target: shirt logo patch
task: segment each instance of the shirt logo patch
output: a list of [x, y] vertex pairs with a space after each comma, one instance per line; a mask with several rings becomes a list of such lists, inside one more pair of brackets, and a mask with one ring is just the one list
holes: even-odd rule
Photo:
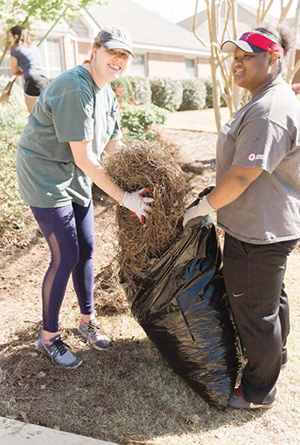
[[256, 155], [253, 153], [251, 153], [248, 158], [250, 161], [259, 160], [263, 160], [265, 159], [265, 155], [261, 154]]

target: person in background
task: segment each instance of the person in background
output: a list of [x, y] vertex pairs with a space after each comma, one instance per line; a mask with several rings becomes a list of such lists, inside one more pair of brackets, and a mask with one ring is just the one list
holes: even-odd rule
[[292, 87], [291, 85], [293, 91], [296, 95], [300, 94], [300, 83], [294, 83], [293, 85], [292, 83]]
[[19, 141], [17, 152], [16, 167], [20, 193], [25, 203], [29, 205], [38, 224], [49, 246], [51, 254], [51, 261], [42, 285], [43, 316], [43, 330], [36, 344], [37, 349], [45, 354], [58, 366], [66, 368], [77, 368], [83, 361], [70, 351], [62, 340], [58, 327], [58, 318], [68, 280], [71, 274], [81, 313], [81, 318], [78, 331], [95, 349], [103, 351], [112, 347], [109, 338], [102, 332], [94, 314], [93, 287], [94, 281], [92, 256], [94, 249], [93, 207], [91, 190], [93, 182], [121, 205], [127, 208], [143, 223], [151, 210], [152, 197], [143, 197], [147, 189], [129, 193], [120, 188], [108, 175], [99, 162], [100, 157], [104, 150], [109, 154], [117, 149], [121, 136], [118, 104], [109, 82], [118, 78], [125, 70], [129, 60], [134, 55], [130, 37], [126, 31], [116, 26], [101, 30], [94, 40], [91, 59], [80, 65], [63, 73], [55, 79], [42, 91]]
[[49, 82], [46, 76], [46, 72], [43, 66], [40, 54], [37, 47], [31, 44], [31, 39], [28, 30], [19, 26], [15, 26], [10, 29], [8, 37], [11, 46], [10, 55], [11, 53], [10, 61], [11, 71], [13, 75], [19, 76], [23, 75], [25, 83], [24, 86], [24, 90], [25, 102], [29, 113], [31, 112], [41, 92]]
[[239, 40], [229, 40], [224, 42], [221, 48], [224, 53], [233, 53], [232, 72], [235, 83], [251, 93], [252, 99], [234, 115], [221, 129], [217, 144], [217, 157], [216, 186], [197, 205], [186, 211], [183, 224], [196, 217], [206, 215], [217, 210], [217, 224], [225, 230], [224, 257], [224, 278], [226, 288], [247, 363], [243, 370], [240, 387], [235, 389], [229, 401], [229, 406], [242, 409], [272, 408], [275, 400], [276, 384], [281, 368], [287, 361], [286, 341], [289, 331], [289, 306], [283, 283], [287, 258], [300, 237], [300, 105], [291, 88], [281, 77], [282, 63], [292, 43], [287, 29], [265, 26], [243, 34]]

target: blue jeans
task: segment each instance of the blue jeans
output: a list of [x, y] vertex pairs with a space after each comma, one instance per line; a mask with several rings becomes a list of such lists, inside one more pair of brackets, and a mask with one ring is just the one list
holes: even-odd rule
[[43, 281], [42, 288], [43, 312], [43, 329], [50, 332], [54, 332], [58, 331], [58, 323], [59, 313], [69, 278], [72, 272], [72, 277], [75, 290], [80, 308], [82, 314], [92, 314], [94, 309], [93, 302], [93, 292], [94, 280], [92, 256], [94, 249], [94, 233], [93, 210], [92, 201], [89, 206], [85, 207], [75, 204], [65, 206], [56, 208], [45, 208], [31, 207], [34, 216], [48, 244], [51, 254], [51, 260]]

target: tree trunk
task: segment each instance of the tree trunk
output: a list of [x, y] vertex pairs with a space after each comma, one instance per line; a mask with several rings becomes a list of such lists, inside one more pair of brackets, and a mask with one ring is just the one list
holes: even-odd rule
[[287, 65], [286, 81], [289, 83], [291, 82], [293, 78], [296, 73], [296, 70], [300, 68], [298, 63], [295, 67], [296, 45], [298, 33], [298, 31], [300, 24], [300, 0], [298, 0], [297, 9], [296, 8], [295, 16], [293, 24], [293, 30], [294, 44], [290, 52]]
[[6, 55], [8, 51], [10, 44], [9, 46], [9, 42], [8, 42], [5, 47], [0, 60], [0, 65], [1, 67], [3, 63]]

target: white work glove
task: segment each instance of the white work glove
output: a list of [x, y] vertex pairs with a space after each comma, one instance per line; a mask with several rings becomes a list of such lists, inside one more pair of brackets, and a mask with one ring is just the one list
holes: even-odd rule
[[143, 226], [145, 223], [145, 219], [148, 215], [148, 214], [152, 212], [152, 207], [148, 204], [154, 204], [154, 199], [149, 197], [143, 197], [143, 195], [149, 191], [149, 188], [144, 188], [133, 193], [125, 192], [124, 196], [120, 204], [120, 205], [125, 207], [131, 211], [135, 216], [137, 216]]
[[208, 201], [207, 196], [204, 196], [199, 202], [198, 204], [188, 209], [185, 213], [183, 221], [183, 227], [191, 220], [198, 217], [202, 216], [203, 217], [210, 213], [214, 212], [217, 209], [215, 209], [210, 205]]

